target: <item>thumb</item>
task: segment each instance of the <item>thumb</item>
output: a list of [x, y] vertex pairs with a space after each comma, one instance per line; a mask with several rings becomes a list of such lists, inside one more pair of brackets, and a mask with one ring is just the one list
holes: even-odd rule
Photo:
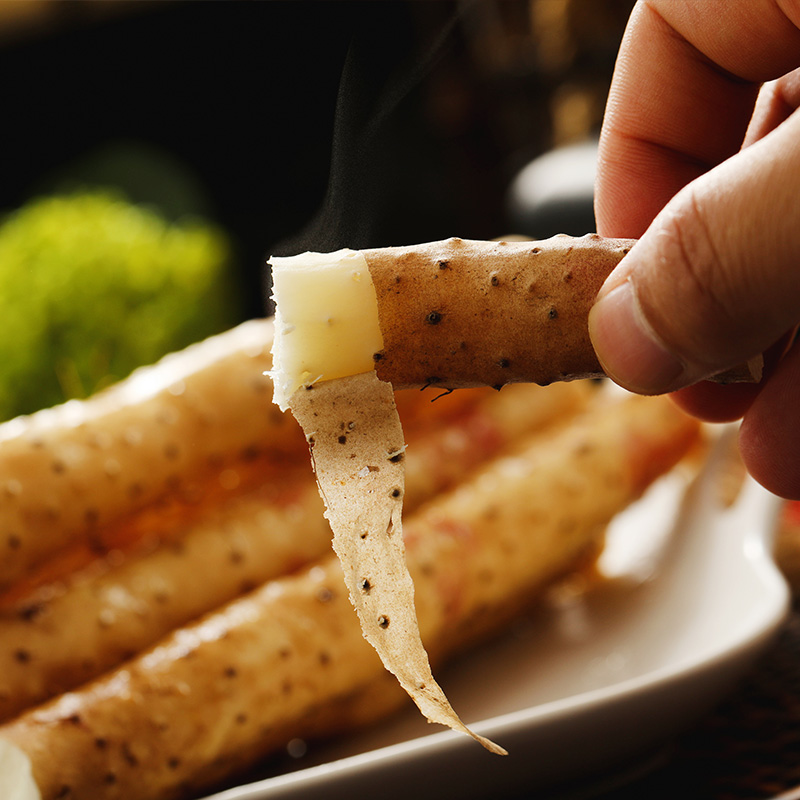
[[759, 355], [800, 319], [800, 114], [795, 114], [770, 134], [688, 185], [668, 204], [602, 287], [588, 321], [590, 334], [599, 359], [607, 373], [626, 389], [645, 394], [663, 393], [687, 386]]

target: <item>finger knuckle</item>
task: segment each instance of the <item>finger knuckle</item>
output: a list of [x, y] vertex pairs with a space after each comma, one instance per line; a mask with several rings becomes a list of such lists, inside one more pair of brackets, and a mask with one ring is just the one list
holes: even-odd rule
[[722, 317], [728, 319], [733, 317], [727, 269], [724, 262], [723, 251], [716, 226], [711, 224], [705, 205], [691, 186], [686, 192], [684, 201], [670, 217], [671, 235], [679, 254], [676, 264], [681, 273], [679, 277], [686, 282], [689, 296], [706, 308], [716, 320]]
[[657, 236], [657, 263], [651, 265], [651, 281], [644, 302], [651, 312], [648, 316], [665, 342], [678, 352], [697, 355], [703, 353], [712, 361], [721, 356], [728, 346], [727, 333], [736, 327], [736, 300], [728, 271], [723, 261], [725, 248], [718, 238], [720, 234], [710, 220], [701, 197], [688, 187], [669, 207], [659, 220]]
[[716, 325], [735, 323], [737, 306], [736, 287], [731, 278], [731, 265], [726, 263], [724, 235], [724, 228], [714, 224], [704, 201], [690, 186], [674, 212], [667, 216], [665, 235], [674, 250], [670, 263], [680, 296], [697, 307], [705, 319], [713, 320]]

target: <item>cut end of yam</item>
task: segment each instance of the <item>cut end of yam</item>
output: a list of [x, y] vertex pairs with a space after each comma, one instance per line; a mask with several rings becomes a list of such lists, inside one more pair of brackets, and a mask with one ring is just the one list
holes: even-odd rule
[[273, 280], [273, 298], [276, 304], [272, 378], [275, 386], [275, 402], [285, 411], [293, 394], [302, 386], [370, 371], [374, 364], [374, 354], [381, 351], [382, 339], [378, 318], [378, 306], [375, 290], [364, 255], [357, 251], [344, 249], [331, 253], [307, 253], [290, 257], [273, 257], [270, 261]]
[[0, 796], [6, 800], [41, 800], [41, 794], [33, 778], [31, 764], [27, 755], [20, 749], [10, 742], [4, 739], [0, 739]]

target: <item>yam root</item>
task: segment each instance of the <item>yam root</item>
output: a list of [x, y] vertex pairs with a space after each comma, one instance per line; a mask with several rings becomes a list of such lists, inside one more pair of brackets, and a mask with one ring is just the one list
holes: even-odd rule
[[[588, 334], [588, 315], [603, 281], [635, 243], [631, 240], [605, 239], [591, 233], [578, 239], [563, 235], [540, 241], [479, 241], [454, 238], [424, 244], [357, 251], [343, 250], [328, 254], [308, 253], [292, 257], [272, 259], [276, 321], [273, 374], [276, 402], [285, 410], [293, 394], [303, 385], [373, 370], [396, 389], [431, 386], [446, 390], [475, 386], [500, 387], [510, 383], [548, 383], [603, 375]], [[754, 362], [722, 373], [714, 379], [724, 382], [760, 379], [760, 365]]]
[[[635, 243], [591, 235], [576, 239], [564, 235], [540, 242], [485, 242], [456, 239], [408, 247], [358, 251], [344, 249], [330, 254], [311, 253], [272, 260], [276, 331], [273, 356], [274, 401], [283, 410], [291, 408], [312, 446], [312, 459], [350, 594], [367, 638], [428, 718], [468, 733], [433, 678], [413, 610], [413, 586], [407, 570], [399, 535], [404, 472], [403, 455], [401, 426], [391, 398], [393, 388], [434, 386], [443, 389], [523, 383], [547, 384], [602, 374], [588, 332], [588, 315], [603, 281]], [[365, 592], [362, 572], [366, 563], [375, 574], [375, 586]]]
[[94, 550], [107, 549], [101, 535], [108, 524], [170, 498], [192, 503], [225, 481], [268, 450], [270, 457], [296, 460], [304, 448], [301, 434], [295, 423], [271, 405], [272, 385], [264, 373], [271, 365], [272, 321], [252, 321], [164, 358], [158, 364], [135, 371], [129, 378], [85, 401], [74, 401], [0, 424], [0, 593], [44, 563], [81, 541]]
[[[171, 634], [151, 650], [86, 687], [55, 700], [0, 727], [0, 736], [28, 754], [43, 800], [67, 796], [77, 800], [182, 798], [252, 763], [296, 737], [335, 731], [339, 720], [325, 710], [369, 691], [384, 672], [381, 662], [363, 639], [345, 591], [338, 562], [330, 557], [308, 571], [271, 582], [191, 626]], [[509, 606], [521, 603], [598, 547], [606, 523], [685, 453], [698, 436], [698, 426], [661, 398], [630, 398], [589, 410], [577, 424], [531, 442], [514, 455], [490, 463], [461, 488], [423, 507], [406, 523], [406, 544], [421, 629], [430, 651], [439, 658], [507, 616]]]

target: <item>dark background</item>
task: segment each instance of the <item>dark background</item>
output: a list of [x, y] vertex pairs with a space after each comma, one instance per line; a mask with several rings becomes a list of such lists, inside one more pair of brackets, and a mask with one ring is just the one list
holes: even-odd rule
[[489, 238], [518, 231], [509, 230], [504, 203], [508, 182], [524, 163], [550, 147], [591, 135], [597, 129], [618, 43], [631, 3], [627, 0], [468, 2], [108, 2], [22, 2], [5, 4], [0, 20], [0, 93], [2, 97], [0, 211], [9, 211], [39, 193], [84, 183], [121, 185], [131, 198], [155, 204], [168, 214], [199, 213], [220, 223], [234, 239], [246, 303], [245, 316], [264, 314], [264, 263], [269, 254], [410, 243], [450, 236]]

